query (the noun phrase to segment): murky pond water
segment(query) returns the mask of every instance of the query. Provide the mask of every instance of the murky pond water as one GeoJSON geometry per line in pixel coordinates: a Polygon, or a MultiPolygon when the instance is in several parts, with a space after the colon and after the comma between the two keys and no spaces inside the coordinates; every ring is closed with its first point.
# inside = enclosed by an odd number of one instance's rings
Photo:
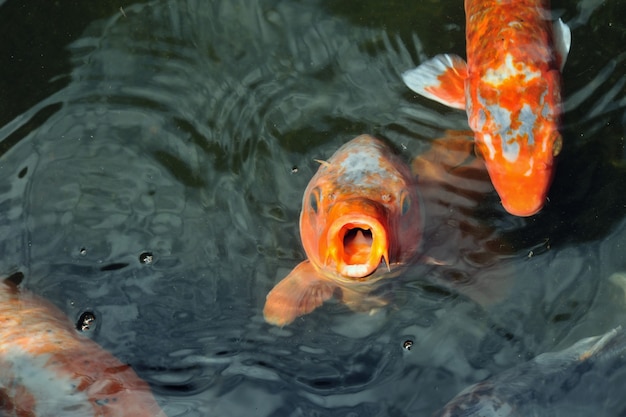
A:
{"type": "MultiPolygon", "coordinates": [[[[459,244],[466,235],[423,242],[463,261],[455,269],[418,265],[393,285],[394,303],[376,314],[355,313],[333,302],[281,329],[266,324],[261,313],[267,292],[303,259],[297,224],[303,190],[322,159],[356,135],[369,132],[394,144],[408,162],[447,130],[467,130],[466,115],[417,97],[403,85],[400,74],[428,57],[445,51],[464,55],[463,2],[284,1],[157,1],[128,4],[101,2],[97,8],[62,0],[40,8],[10,0],[0,3],[3,57],[0,110],[0,228],[2,273],[24,272],[24,286],[54,302],[75,321],[86,311],[93,312],[98,323],[89,336],[147,379],[168,416],[375,416],[430,415],[468,385],[546,352],[626,323],[625,292],[608,277],[626,269],[626,195],[624,138],[626,122],[625,3],[605,1],[553,2],[553,11],[572,28],[573,46],[563,75],[566,104],[563,133],[565,145],[546,209],[526,220],[505,214],[493,192],[477,197],[476,208],[459,220],[442,215],[430,219],[429,228],[474,224],[489,232],[473,238],[470,249],[459,244]]],[[[608,416],[626,411],[626,401],[617,393],[596,406],[608,416]]],[[[612,377],[619,383],[626,377],[616,372],[612,377]]]]}

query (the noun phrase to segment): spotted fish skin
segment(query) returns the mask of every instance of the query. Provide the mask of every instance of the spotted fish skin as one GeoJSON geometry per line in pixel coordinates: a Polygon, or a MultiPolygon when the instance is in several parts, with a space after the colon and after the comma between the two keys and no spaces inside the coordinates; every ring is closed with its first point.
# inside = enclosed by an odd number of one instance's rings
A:
{"type": "Polygon", "coordinates": [[[65,315],[53,305],[25,290],[19,290],[9,282],[0,282],[0,415],[8,417],[166,417],[151,393],[149,385],[138,377],[129,365],[124,364],[91,340],[79,334],[65,315]]]}
{"type": "Polygon", "coordinates": [[[554,172],[555,158],[562,148],[562,139],[558,129],[561,115],[561,72],[571,45],[571,35],[568,27],[559,20],[555,22],[550,21],[549,0],[465,0],[466,26],[467,62],[455,55],[438,55],[415,68],[404,73],[403,78],[409,88],[426,97],[452,107],[466,110],[470,127],[473,131],[477,150],[484,160],[492,182],[506,210],[513,215],[528,216],[535,214],[544,206],[554,172]]]}

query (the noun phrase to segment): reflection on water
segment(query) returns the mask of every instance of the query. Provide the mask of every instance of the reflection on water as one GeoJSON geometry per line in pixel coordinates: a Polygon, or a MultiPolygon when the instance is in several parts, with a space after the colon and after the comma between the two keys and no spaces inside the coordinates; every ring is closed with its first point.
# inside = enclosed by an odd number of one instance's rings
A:
{"type": "Polygon", "coordinates": [[[460,184],[454,184],[431,197],[443,208],[430,218],[427,228],[446,232],[431,247],[446,265],[420,264],[388,288],[396,298],[392,306],[374,315],[356,314],[333,302],[281,329],[265,325],[261,313],[267,291],[303,258],[297,230],[301,194],[317,166],[313,159],[326,159],[344,142],[362,133],[376,134],[394,144],[407,161],[422,153],[447,129],[467,130],[465,115],[419,99],[405,89],[399,74],[428,55],[442,50],[463,51],[462,8],[420,7],[405,17],[411,1],[396,5],[398,11],[367,20],[369,8],[346,11],[322,1],[179,1],[111,5],[109,17],[91,22],[80,36],[74,32],[68,46],[70,61],[65,86],[30,98],[28,108],[0,129],[2,272],[24,272],[26,287],[56,303],[76,321],[87,310],[99,319],[91,336],[150,382],[168,416],[254,415],[429,415],[469,384],[527,360],[541,352],[605,331],[624,321],[624,296],[607,277],[625,269],[624,246],[624,58],[616,53],[621,43],[604,40],[598,52],[591,44],[606,33],[607,16],[624,16],[623,7],[585,2],[554,6],[556,13],[577,22],[572,51],[564,75],[566,97],[572,96],[565,119],[565,146],[547,208],[538,216],[523,220],[506,215],[493,192],[469,193],[469,200],[457,201],[460,184]],[[471,242],[467,252],[457,251],[459,242],[471,242]],[[143,262],[147,251],[153,255],[152,263],[143,262]],[[402,347],[408,339],[414,343],[410,351],[402,347]]]}

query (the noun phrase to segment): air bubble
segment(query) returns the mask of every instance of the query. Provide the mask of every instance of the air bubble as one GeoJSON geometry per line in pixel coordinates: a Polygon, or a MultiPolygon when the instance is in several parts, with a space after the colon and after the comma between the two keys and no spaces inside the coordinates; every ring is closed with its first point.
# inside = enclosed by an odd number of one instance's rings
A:
{"type": "Polygon", "coordinates": [[[87,311],[82,314],[79,319],[76,326],[79,331],[84,332],[91,331],[95,325],[96,318],[94,314],[91,312],[87,311]]]}
{"type": "Polygon", "coordinates": [[[150,252],[145,252],[139,255],[139,259],[140,263],[148,265],[153,263],[153,254],[150,252]]]}

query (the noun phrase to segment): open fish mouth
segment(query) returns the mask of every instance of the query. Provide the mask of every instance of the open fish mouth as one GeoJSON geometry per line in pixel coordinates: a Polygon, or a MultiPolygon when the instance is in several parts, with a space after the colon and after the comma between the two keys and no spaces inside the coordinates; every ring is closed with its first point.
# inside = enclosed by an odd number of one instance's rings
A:
{"type": "Polygon", "coordinates": [[[356,278],[363,278],[375,272],[383,261],[389,268],[388,242],[386,229],[380,221],[373,217],[365,215],[344,215],[333,222],[328,230],[327,239],[328,252],[325,263],[328,265],[334,262],[338,273],[345,277],[356,278]]]}

